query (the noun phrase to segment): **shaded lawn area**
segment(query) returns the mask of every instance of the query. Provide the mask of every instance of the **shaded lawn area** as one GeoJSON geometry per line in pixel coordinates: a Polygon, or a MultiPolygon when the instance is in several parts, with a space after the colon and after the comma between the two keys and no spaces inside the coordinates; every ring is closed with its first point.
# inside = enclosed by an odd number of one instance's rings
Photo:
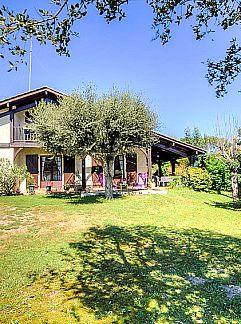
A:
{"type": "Polygon", "coordinates": [[[167,195],[145,195],[122,197],[109,202],[100,197],[89,197],[81,198],[77,195],[0,197],[1,261],[0,267],[2,296],[0,322],[7,323],[240,323],[240,296],[228,298],[222,285],[241,285],[240,266],[241,228],[240,205],[234,204],[229,197],[213,194],[195,192],[188,190],[170,190],[167,195]],[[194,285],[187,279],[191,277],[198,277],[206,279],[204,285],[194,285]]]}

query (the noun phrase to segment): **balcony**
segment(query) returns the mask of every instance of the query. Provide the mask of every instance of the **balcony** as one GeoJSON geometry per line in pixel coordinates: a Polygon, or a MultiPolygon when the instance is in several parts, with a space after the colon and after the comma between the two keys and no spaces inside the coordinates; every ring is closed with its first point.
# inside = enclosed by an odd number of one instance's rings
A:
{"type": "Polygon", "coordinates": [[[15,127],[13,127],[13,139],[11,145],[13,147],[38,147],[40,146],[37,142],[36,134],[32,131],[31,127],[17,126],[15,127]]]}

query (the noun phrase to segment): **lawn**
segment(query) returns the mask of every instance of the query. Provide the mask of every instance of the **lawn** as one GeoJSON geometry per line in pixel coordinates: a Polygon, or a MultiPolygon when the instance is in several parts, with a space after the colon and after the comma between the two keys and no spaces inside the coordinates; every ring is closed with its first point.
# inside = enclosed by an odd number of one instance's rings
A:
{"type": "Polygon", "coordinates": [[[100,197],[84,197],[64,195],[0,197],[1,279],[2,298],[0,323],[158,323],[241,323],[240,307],[240,295],[227,293],[226,287],[241,286],[240,266],[241,218],[241,205],[233,203],[229,196],[173,189],[165,195],[141,195],[120,197],[108,202],[100,197]]]}

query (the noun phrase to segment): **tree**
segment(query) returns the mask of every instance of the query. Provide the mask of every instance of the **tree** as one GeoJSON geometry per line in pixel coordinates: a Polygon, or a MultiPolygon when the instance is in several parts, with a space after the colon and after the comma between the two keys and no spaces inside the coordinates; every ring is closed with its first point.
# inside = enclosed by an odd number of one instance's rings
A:
{"type": "Polygon", "coordinates": [[[231,177],[230,168],[226,160],[218,153],[219,154],[210,154],[204,157],[205,168],[206,168],[211,178],[212,183],[212,187],[211,188],[216,191],[220,194],[221,190],[230,191],[231,187],[231,177]]]}
{"type": "Polygon", "coordinates": [[[209,153],[214,153],[218,148],[218,139],[216,136],[210,135],[202,135],[198,127],[195,126],[192,130],[190,127],[188,127],[184,130],[185,136],[182,138],[180,140],[192,145],[197,146],[203,148],[209,153]]]}
{"type": "Polygon", "coordinates": [[[69,96],[65,96],[59,100],[59,104],[41,102],[34,112],[35,130],[39,140],[48,151],[54,153],[63,153],[71,156],[78,155],[83,157],[89,155],[101,162],[106,179],[106,199],[112,199],[113,193],[112,183],[114,171],[114,161],[116,156],[132,151],[136,147],[150,147],[153,140],[153,130],[156,125],[156,120],[155,115],[151,113],[147,105],[137,96],[129,92],[122,92],[115,90],[106,95],[98,96],[90,89],[78,94],[76,93],[69,96]]]}
{"type": "Polygon", "coordinates": [[[240,167],[241,147],[241,135],[240,122],[233,117],[228,116],[228,119],[224,119],[221,121],[218,120],[216,130],[218,137],[218,144],[221,155],[224,157],[228,164],[230,169],[231,175],[232,191],[232,195],[234,200],[239,200],[239,193],[238,172],[240,167]]]}
{"type": "MultiPolygon", "coordinates": [[[[23,44],[32,36],[41,44],[45,44],[49,42],[55,47],[58,54],[64,54],[69,56],[68,46],[72,36],[77,35],[74,29],[77,21],[84,18],[87,14],[90,7],[94,5],[99,14],[109,23],[113,20],[117,19],[121,20],[126,16],[125,7],[129,0],[52,0],[52,10],[45,8],[40,8],[36,11],[41,18],[37,19],[31,16],[27,10],[20,12],[15,12],[3,5],[0,9],[0,45],[7,48],[11,54],[19,56],[21,62],[26,52],[25,48],[23,44]]],[[[240,1],[230,0],[185,0],[181,1],[165,0],[146,0],[153,13],[153,24],[156,34],[156,39],[160,39],[162,44],[166,44],[171,39],[173,25],[179,26],[184,20],[188,20],[197,40],[203,39],[206,35],[212,34],[219,29],[225,31],[241,24],[241,5],[240,1]]],[[[208,69],[206,76],[210,84],[216,86],[216,93],[217,97],[223,96],[227,92],[226,87],[240,74],[241,64],[241,47],[234,37],[230,42],[230,46],[227,48],[225,57],[216,63],[211,60],[206,61],[208,69]]],[[[15,63],[10,62],[11,68],[16,68],[15,63]]]]}
{"type": "Polygon", "coordinates": [[[210,155],[200,157],[196,162],[197,165],[207,169],[211,176],[213,183],[213,188],[219,192],[223,189],[228,189],[228,181],[227,176],[229,176],[230,174],[233,199],[235,200],[239,199],[239,195],[238,172],[240,168],[241,150],[241,131],[239,122],[234,118],[229,117],[227,120],[219,121],[217,122],[216,131],[216,136],[201,135],[201,133],[197,127],[194,127],[193,132],[189,127],[185,129],[185,137],[180,139],[190,144],[205,148],[210,155]]]}
{"type": "Polygon", "coordinates": [[[181,140],[189,144],[191,144],[200,147],[204,147],[205,145],[204,140],[198,127],[194,127],[192,131],[189,126],[184,131],[185,135],[183,139],[182,137],[181,140]]]}

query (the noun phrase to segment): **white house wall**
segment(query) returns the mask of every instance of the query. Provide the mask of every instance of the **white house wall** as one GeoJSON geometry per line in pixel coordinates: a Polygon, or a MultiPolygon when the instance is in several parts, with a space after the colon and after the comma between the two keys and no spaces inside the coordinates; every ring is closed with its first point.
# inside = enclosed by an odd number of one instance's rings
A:
{"type": "Polygon", "coordinates": [[[8,115],[4,117],[1,117],[0,120],[0,143],[10,143],[10,116],[8,115]]]}
{"type": "Polygon", "coordinates": [[[86,177],[86,186],[91,186],[91,188],[93,184],[92,175],[92,158],[89,156],[88,155],[85,159],[85,163],[86,177]]]}
{"type": "Polygon", "coordinates": [[[13,164],[14,158],[14,149],[12,148],[0,148],[0,158],[5,158],[9,159],[12,164],[13,164]]]}
{"type": "MultiPolygon", "coordinates": [[[[43,149],[39,148],[23,148],[22,150],[17,153],[19,154],[17,154],[14,162],[19,166],[26,165],[26,155],[29,155],[36,154],[39,156],[50,155],[50,153],[49,153],[43,149]]],[[[78,182],[82,183],[82,160],[79,156],[75,156],[75,178],[76,182],[78,182]]],[[[90,156],[87,156],[85,160],[86,168],[85,166],[86,172],[86,185],[88,186],[92,186],[92,178],[91,174],[92,168],[92,160],[90,156]]],[[[24,192],[26,191],[26,180],[21,183],[20,188],[21,191],[24,192]]],[[[39,171],[38,182],[40,185],[40,158],[39,161],[39,171]]],[[[14,156],[14,152],[12,152],[12,156],[14,156]]],[[[1,148],[0,151],[1,153],[1,148]]]]}
{"type": "MultiPolygon", "coordinates": [[[[44,149],[38,148],[23,148],[22,150],[17,153],[17,152],[14,153],[17,154],[15,159],[14,161],[17,165],[21,166],[26,165],[26,155],[30,155],[37,154],[38,156],[45,155],[50,155],[44,149]]],[[[26,192],[26,178],[20,185],[20,191],[22,192],[26,192]]],[[[38,184],[40,184],[40,158],[38,162],[39,163],[38,167],[39,171],[38,176],[38,184]]],[[[16,148],[15,150],[17,150],[16,148]]]]}
{"type": "Polygon", "coordinates": [[[43,149],[39,148],[23,148],[17,155],[15,159],[15,163],[20,166],[22,165],[26,165],[26,155],[31,155],[38,154],[39,156],[42,155],[51,155],[48,152],[43,149]]]}
{"type": "MultiPolygon", "coordinates": [[[[88,155],[85,159],[85,176],[86,184],[87,186],[91,186],[93,185],[92,176],[91,171],[92,173],[92,158],[89,156],[88,155]]],[[[79,156],[75,156],[75,180],[80,183],[82,183],[82,160],[79,156]]]]}
{"type": "Polygon", "coordinates": [[[14,116],[14,126],[24,126],[25,122],[25,111],[20,111],[22,112],[15,113],[14,116]]]}
{"type": "Polygon", "coordinates": [[[78,156],[76,156],[75,159],[75,181],[78,183],[82,184],[82,159],[78,156]]]}
{"type": "Polygon", "coordinates": [[[137,173],[141,173],[146,172],[147,174],[147,164],[146,155],[141,149],[137,149],[136,151],[137,155],[137,173]]]}

